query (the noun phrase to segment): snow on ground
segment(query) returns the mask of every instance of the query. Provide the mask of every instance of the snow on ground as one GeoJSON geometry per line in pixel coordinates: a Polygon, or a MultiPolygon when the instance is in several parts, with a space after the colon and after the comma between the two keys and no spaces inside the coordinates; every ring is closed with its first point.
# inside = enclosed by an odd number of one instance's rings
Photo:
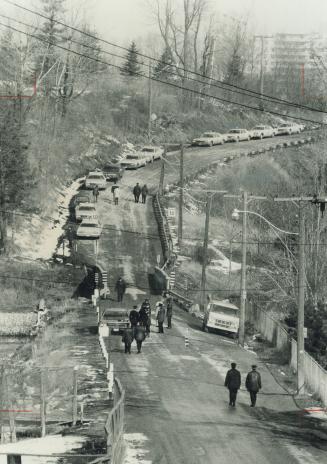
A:
{"type": "Polygon", "coordinates": [[[7,464],[7,459],[6,454],[1,453],[14,453],[23,455],[22,460],[22,464],[54,464],[59,462],[59,458],[51,457],[45,457],[54,454],[72,453],[73,449],[78,449],[82,447],[83,443],[86,439],[85,437],[54,435],[50,435],[45,437],[24,440],[19,442],[0,445],[0,464],[7,464]],[[24,454],[28,455],[40,455],[38,456],[24,456],[24,454]]]}
{"type": "Polygon", "coordinates": [[[230,269],[232,273],[233,272],[239,271],[241,268],[241,263],[234,262],[229,260],[214,244],[209,244],[209,248],[213,250],[219,257],[219,259],[213,259],[208,267],[211,269],[219,271],[225,273],[223,274],[228,274],[230,269]]]}
{"type": "Polygon", "coordinates": [[[148,439],[144,434],[140,433],[125,433],[124,437],[126,444],[126,450],[124,464],[136,464],[140,463],[145,464],[152,464],[152,461],[144,459],[145,455],[147,454],[147,450],[143,448],[148,440],[148,439]]]}
{"type": "Polygon", "coordinates": [[[66,188],[57,190],[57,211],[49,219],[40,217],[35,215],[32,219],[29,218],[24,221],[20,230],[15,235],[15,243],[20,249],[20,254],[27,258],[47,260],[51,258],[57,247],[58,240],[63,233],[64,227],[69,217],[69,204],[72,198],[77,192],[85,178],[79,178],[66,188]]]}

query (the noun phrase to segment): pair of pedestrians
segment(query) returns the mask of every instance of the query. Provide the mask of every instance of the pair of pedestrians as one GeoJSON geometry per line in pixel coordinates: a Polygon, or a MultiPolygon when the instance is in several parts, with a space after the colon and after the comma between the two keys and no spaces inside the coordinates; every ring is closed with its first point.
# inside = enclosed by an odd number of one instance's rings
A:
{"type": "Polygon", "coordinates": [[[143,326],[138,322],[135,326],[131,326],[130,328],[126,328],[123,333],[122,340],[125,346],[125,354],[128,354],[127,353],[131,354],[131,347],[134,340],[135,338],[137,347],[137,353],[140,354],[142,348],[142,344],[146,337],[145,327],[143,326]]]}
{"type": "Polygon", "coordinates": [[[144,184],[142,188],[139,184],[138,182],[134,187],[133,190],[134,199],[135,203],[139,203],[139,199],[141,195],[142,197],[142,203],[145,204],[146,202],[146,198],[148,194],[148,189],[146,184],[144,184]]]}
{"type": "Polygon", "coordinates": [[[172,324],[173,308],[172,298],[168,296],[167,298],[166,296],[166,305],[161,301],[157,302],[156,307],[156,318],[158,325],[158,332],[160,333],[164,333],[164,330],[163,325],[166,318],[167,318],[167,328],[170,329],[172,328],[172,324]]]}
{"type": "MultiPolygon", "coordinates": [[[[241,376],[240,372],[236,368],[236,363],[231,363],[231,369],[227,372],[225,380],[225,385],[229,390],[229,405],[235,407],[236,400],[238,391],[241,385],[241,376]]],[[[257,394],[262,387],[260,374],[256,370],[257,366],[252,364],[252,369],[247,375],[245,384],[246,388],[250,395],[251,407],[255,407],[257,398],[257,394]]]]}

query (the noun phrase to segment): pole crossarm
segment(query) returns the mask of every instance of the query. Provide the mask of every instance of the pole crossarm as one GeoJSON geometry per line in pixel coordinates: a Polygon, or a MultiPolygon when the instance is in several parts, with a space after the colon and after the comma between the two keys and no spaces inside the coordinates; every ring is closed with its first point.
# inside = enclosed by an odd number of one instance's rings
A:
{"type": "MultiPolygon", "coordinates": [[[[265,196],[261,196],[249,195],[247,197],[248,202],[250,200],[268,200],[269,198],[265,196]]],[[[228,194],[224,195],[224,198],[228,198],[241,199],[243,198],[243,195],[239,195],[228,194]]]]}

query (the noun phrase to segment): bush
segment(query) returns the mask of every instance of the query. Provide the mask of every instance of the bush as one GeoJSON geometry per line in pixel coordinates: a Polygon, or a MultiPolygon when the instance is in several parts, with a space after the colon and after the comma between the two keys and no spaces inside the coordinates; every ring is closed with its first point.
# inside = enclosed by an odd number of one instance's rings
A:
{"type": "MultiPolygon", "coordinates": [[[[203,264],[204,258],[204,250],[203,246],[198,246],[195,248],[194,255],[194,260],[199,263],[202,264],[203,264]]],[[[215,252],[212,249],[208,248],[207,253],[207,265],[210,264],[210,263],[215,256],[215,252]]]]}

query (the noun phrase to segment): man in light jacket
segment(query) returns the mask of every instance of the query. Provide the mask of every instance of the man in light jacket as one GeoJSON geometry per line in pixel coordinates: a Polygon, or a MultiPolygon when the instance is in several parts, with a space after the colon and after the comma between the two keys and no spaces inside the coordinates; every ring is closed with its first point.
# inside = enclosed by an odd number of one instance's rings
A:
{"type": "Polygon", "coordinates": [[[165,309],[163,304],[161,303],[159,303],[159,306],[157,316],[158,326],[159,328],[158,332],[160,333],[164,333],[163,326],[165,318],[165,309]]]}

